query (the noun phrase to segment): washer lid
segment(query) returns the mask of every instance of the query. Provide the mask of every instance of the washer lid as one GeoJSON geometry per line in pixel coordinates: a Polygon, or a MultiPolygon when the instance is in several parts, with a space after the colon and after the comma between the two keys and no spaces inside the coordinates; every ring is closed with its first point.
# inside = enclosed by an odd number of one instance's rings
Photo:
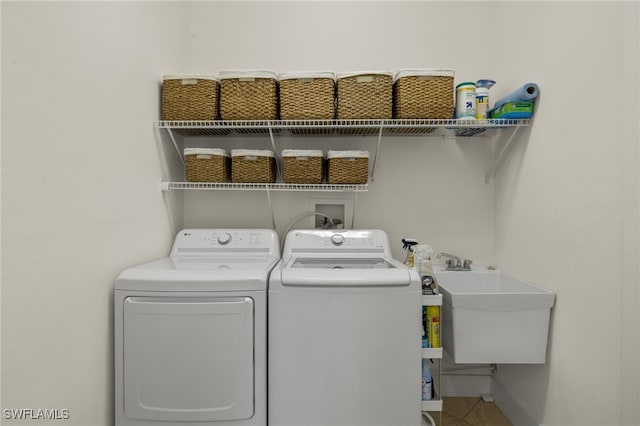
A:
{"type": "Polygon", "coordinates": [[[339,269],[382,269],[397,268],[385,258],[369,257],[320,257],[316,258],[312,257],[302,257],[292,259],[287,266],[293,268],[318,269],[330,269],[334,270],[339,269]]]}
{"type": "Polygon", "coordinates": [[[284,266],[281,271],[281,280],[283,285],[288,286],[366,287],[372,286],[381,287],[409,286],[411,282],[410,270],[395,260],[381,257],[353,257],[345,256],[313,257],[303,257],[291,258],[284,266]]]}

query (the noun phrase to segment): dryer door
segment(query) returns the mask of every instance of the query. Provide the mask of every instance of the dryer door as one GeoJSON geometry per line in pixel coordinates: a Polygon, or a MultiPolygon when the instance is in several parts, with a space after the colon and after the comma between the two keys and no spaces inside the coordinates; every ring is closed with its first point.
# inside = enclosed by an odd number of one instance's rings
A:
{"type": "Polygon", "coordinates": [[[124,406],[125,416],[133,419],[183,422],[239,420],[252,418],[254,412],[254,369],[253,365],[254,341],[254,300],[248,297],[193,298],[185,297],[127,297],[124,301],[124,406]]]}

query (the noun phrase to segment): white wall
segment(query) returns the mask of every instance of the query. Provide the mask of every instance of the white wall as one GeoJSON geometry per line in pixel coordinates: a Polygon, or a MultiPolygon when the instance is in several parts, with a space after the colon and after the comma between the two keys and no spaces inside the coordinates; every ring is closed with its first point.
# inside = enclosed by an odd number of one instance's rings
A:
{"type": "Polygon", "coordinates": [[[2,404],[2,408],[69,409],[69,420],[1,421],[5,424],[46,424],[107,425],[113,423],[112,284],[117,273],[126,267],[166,254],[176,227],[182,223],[181,201],[164,198],[158,189],[164,146],[157,142],[152,123],[158,116],[160,75],[180,60],[184,39],[182,7],[174,3],[66,3],[2,2],[2,404]]]}
{"type": "Polygon", "coordinates": [[[542,92],[535,121],[526,138],[518,138],[498,173],[496,185],[496,261],[505,271],[557,291],[557,300],[553,311],[548,362],[543,366],[501,366],[497,383],[535,423],[551,425],[637,424],[637,361],[628,356],[637,353],[637,288],[637,269],[634,277],[625,272],[623,242],[625,234],[635,240],[635,263],[638,259],[637,170],[637,82],[638,74],[637,7],[635,13],[634,32],[625,31],[624,7],[622,3],[594,3],[501,4],[496,17],[501,21],[500,31],[519,36],[505,39],[502,44],[510,53],[507,65],[514,75],[528,75],[542,85],[542,92]],[[636,190],[635,202],[625,198],[636,190]],[[633,55],[625,60],[625,53],[633,55]]]}
{"type": "Polygon", "coordinates": [[[640,261],[640,180],[640,108],[638,101],[640,94],[640,84],[637,79],[640,74],[640,3],[625,3],[625,17],[624,26],[625,48],[624,79],[627,90],[624,95],[625,109],[629,111],[627,124],[624,128],[623,197],[623,217],[622,306],[621,385],[622,389],[621,402],[621,417],[623,425],[640,424],[640,380],[636,379],[640,376],[640,261]]]}
{"type": "MultiPolygon", "coordinates": [[[[2,1],[2,408],[70,408],[72,417],[64,424],[103,425],[112,424],[112,280],[122,268],[165,254],[177,226],[271,227],[266,194],[249,192],[184,192],[184,221],[181,194],[158,192],[158,179],[179,173],[167,135],[154,134],[152,123],[158,116],[158,82],[162,73],[215,72],[225,69],[261,68],[279,71],[388,69],[447,66],[456,70],[456,82],[491,77],[499,82],[491,91],[494,100],[529,80],[539,82],[542,92],[534,124],[517,135],[495,177],[485,181],[501,141],[385,137],[370,191],[357,196],[355,226],[387,229],[397,257],[401,257],[400,237],[413,236],[441,251],[454,252],[480,263],[495,263],[515,275],[559,292],[552,322],[549,362],[543,367],[501,367],[496,386],[505,391],[505,409],[537,425],[637,424],[638,380],[625,373],[638,370],[637,262],[638,244],[638,151],[637,104],[626,122],[616,110],[629,83],[636,83],[638,18],[636,7],[613,2],[492,2],[376,2],[10,3],[2,1]],[[593,387],[595,365],[605,364],[593,387]],[[637,19],[623,17],[630,10],[637,19]]],[[[340,195],[272,194],[277,229],[281,232],[295,216],[310,209],[314,197],[337,199],[340,195]]],[[[326,144],[371,147],[373,138],[333,139],[326,144]]],[[[269,147],[267,139],[252,137],[223,142],[269,147]]],[[[281,140],[282,146],[326,143],[323,138],[281,140]]],[[[188,138],[187,144],[207,143],[200,138],[188,138]]]]}

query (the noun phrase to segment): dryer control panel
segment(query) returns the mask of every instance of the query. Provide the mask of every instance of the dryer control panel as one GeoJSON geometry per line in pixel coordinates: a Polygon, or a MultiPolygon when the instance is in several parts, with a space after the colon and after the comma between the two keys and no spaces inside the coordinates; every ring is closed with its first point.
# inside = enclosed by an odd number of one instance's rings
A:
{"type": "Polygon", "coordinates": [[[279,250],[278,236],[273,230],[265,229],[183,229],[176,235],[170,256],[201,256],[209,254],[232,253],[262,254],[269,255],[278,254],[279,250]]]}

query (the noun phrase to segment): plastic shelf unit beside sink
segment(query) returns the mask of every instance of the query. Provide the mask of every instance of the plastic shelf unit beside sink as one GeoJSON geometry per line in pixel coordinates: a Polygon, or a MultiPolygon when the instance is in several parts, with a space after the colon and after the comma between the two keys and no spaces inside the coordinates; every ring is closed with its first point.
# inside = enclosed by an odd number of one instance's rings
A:
{"type": "Polygon", "coordinates": [[[499,270],[475,269],[468,271],[448,271],[442,269],[433,271],[443,297],[443,321],[447,324],[443,332],[443,346],[456,363],[491,364],[545,364],[550,312],[555,300],[555,293],[533,284],[513,278],[499,270]]]}

